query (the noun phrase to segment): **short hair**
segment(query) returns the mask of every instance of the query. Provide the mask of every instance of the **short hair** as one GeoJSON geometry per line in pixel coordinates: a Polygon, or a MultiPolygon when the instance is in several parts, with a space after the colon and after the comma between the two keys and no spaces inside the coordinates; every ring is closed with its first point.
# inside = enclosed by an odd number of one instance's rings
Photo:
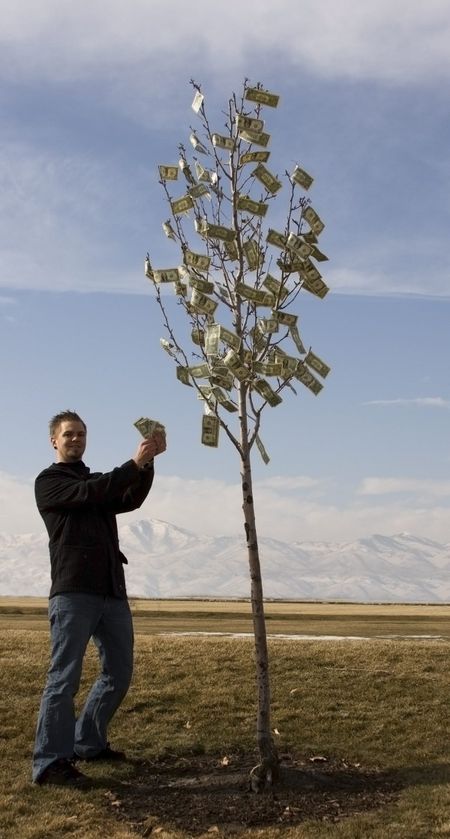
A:
{"type": "Polygon", "coordinates": [[[66,421],[74,421],[81,422],[86,432],[86,425],[82,418],[75,412],[70,410],[66,410],[60,412],[51,418],[49,425],[50,437],[54,436],[58,430],[59,426],[66,421]]]}

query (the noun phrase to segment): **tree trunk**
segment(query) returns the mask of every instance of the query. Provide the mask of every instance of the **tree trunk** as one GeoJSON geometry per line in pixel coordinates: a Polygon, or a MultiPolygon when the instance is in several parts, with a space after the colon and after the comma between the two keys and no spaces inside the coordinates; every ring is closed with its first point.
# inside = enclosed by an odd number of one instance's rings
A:
{"type": "Polygon", "coordinates": [[[251,786],[254,791],[259,792],[275,781],[278,774],[278,755],[273,740],[271,728],[269,664],[264,609],[263,592],[257,537],[252,485],[251,462],[247,444],[245,422],[242,430],[242,414],[241,416],[241,429],[243,433],[241,438],[242,448],[241,469],[244,521],[251,581],[251,600],[255,645],[257,693],[257,744],[261,761],[251,772],[251,786]]]}

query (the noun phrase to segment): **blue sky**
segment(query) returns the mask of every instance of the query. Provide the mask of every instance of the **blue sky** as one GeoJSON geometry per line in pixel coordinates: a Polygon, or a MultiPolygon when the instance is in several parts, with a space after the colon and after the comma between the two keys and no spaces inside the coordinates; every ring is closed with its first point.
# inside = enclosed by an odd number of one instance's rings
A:
{"type": "MultiPolygon", "coordinates": [[[[439,0],[425,4],[310,0],[271,2],[168,2],[162,7],[146,2],[21,2],[4,1],[0,53],[2,131],[0,149],[0,365],[2,431],[0,450],[0,532],[22,533],[42,530],[31,492],[34,476],[53,459],[47,436],[48,417],[64,407],[77,409],[87,421],[89,432],[86,460],[92,468],[106,470],[131,457],[139,439],[132,422],[140,415],[156,417],[167,425],[169,449],[158,463],[158,475],[149,500],[135,516],[157,517],[200,532],[236,534],[241,529],[239,460],[223,435],[218,451],[199,445],[201,408],[193,393],[179,384],[158,339],[165,334],[150,284],[142,272],[147,249],[155,265],[168,266],[178,261],[160,226],[168,214],[156,171],[158,163],[177,162],[177,148],[196,123],[189,80],[201,81],[212,125],[220,132],[227,99],[246,76],[282,96],[278,109],[264,113],[272,135],[270,168],[280,173],[298,163],[315,177],[310,198],[326,224],[320,243],[330,258],[323,275],[332,290],[323,301],[303,293],[297,305],[303,339],[333,368],[318,398],[304,388],[264,414],[261,436],[272,460],[267,467],[254,455],[256,510],[261,534],[288,540],[348,540],[378,532],[390,534],[404,530],[444,542],[450,541],[450,378],[449,369],[450,261],[447,243],[450,217],[449,6],[439,0]]],[[[176,320],[175,297],[166,299],[176,320]]]]}

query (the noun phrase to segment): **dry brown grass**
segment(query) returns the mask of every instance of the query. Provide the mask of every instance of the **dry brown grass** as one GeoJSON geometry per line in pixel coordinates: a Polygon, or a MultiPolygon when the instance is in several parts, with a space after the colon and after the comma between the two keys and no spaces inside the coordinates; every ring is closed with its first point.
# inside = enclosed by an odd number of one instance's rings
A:
{"type": "MultiPolygon", "coordinates": [[[[450,605],[370,604],[292,602],[269,602],[266,606],[267,629],[270,634],[298,634],[376,637],[431,635],[450,639],[450,605]]],[[[251,610],[249,601],[195,600],[151,600],[131,599],[137,633],[144,634],[179,631],[218,632],[239,632],[248,633],[252,631],[251,610]]],[[[35,629],[47,629],[47,601],[43,598],[23,598],[1,597],[0,602],[0,628],[35,629]]]]}
{"type": "MultiPolygon", "coordinates": [[[[270,641],[273,693],[273,724],[280,750],[308,756],[318,755],[390,771],[401,789],[398,800],[381,809],[354,814],[335,824],[309,819],[292,828],[275,826],[241,833],[243,837],[306,839],[337,837],[344,839],[421,839],[450,836],[449,673],[449,642],[404,640],[338,641],[287,641],[279,639],[270,641]]],[[[136,761],[156,759],[164,755],[188,756],[194,753],[230,754],[254,748],[254,671],[251,639],[203,638],[137,635],[136,670],[133,685],[111,728],[112,743],[127,750],[136,761]]],[[[97,788],[87,793],[37,788],[30,785],[30,761],[37,710],[48,661],[48,635],[46,630],[19,630],[3,625],[0,636],[0,725],[1,749],[0,836],[4,839],[58,839],[65,837],[127,839],[137,835],[127,823],[118,819],[109,791],[120,789],[123,797],[132,787],[138,764],[89,767],[89,774],[96,778],[97,788]]],[[[188,839],[189,832],[175,832],[168,822],[154,825],[155,837],[188,839]]],[[[96,670],[95,653],[89,650],[79,702],[96,670]]]]}

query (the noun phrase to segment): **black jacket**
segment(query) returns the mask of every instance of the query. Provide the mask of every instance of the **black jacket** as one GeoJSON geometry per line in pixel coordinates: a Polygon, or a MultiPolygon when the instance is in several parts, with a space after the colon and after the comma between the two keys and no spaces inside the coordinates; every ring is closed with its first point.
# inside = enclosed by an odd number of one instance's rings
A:
{"type": "Polygon", "coordinates": [[[91,473],[88,467],[81,461],[74,463],[55,463],[40,473],[35,481],[35,493],[37,505],[48,532],[51,567],[51,583],[50,597],[63,592],[87,592],[126,598],[126,591],[123,565],[128,559],[120,552],[115,514],[131,511],[141,506],[151,488],[155,469],[140,470],[134,461],[130,460],[108,473],[91,473]]]}

